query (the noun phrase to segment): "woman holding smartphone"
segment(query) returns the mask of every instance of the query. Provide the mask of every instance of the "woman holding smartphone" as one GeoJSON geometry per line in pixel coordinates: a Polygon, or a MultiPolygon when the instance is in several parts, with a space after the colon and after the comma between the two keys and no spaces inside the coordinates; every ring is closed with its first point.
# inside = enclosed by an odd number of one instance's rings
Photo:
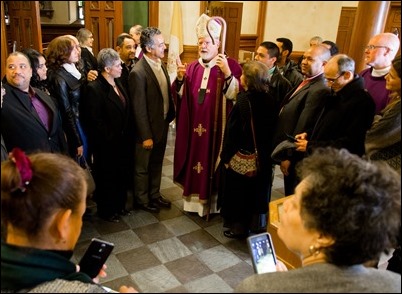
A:
{"type": "Polygon", "coordinates": [[[254,275],[247,278],[236,287],[235,291],[242,293],[312,293],[364,293],[368,292],[377,293],[401,293],[401,275],[390,271],[366,266],[371,262],[378,259],[382,253],[390,250],[394,245],[397,234],[400,230],[401,212],[401,186],[400,175],[384,162],[370,162],[350,153],[345,149],[318,148],[313,154],[302,161],[298,171],[302,180],[295,189],[295,194],[284,202],[278,229],[278,236],[291,251],[300,256],[303,266],[287,272],[284,264],[278,261],[277,272],[254,275]]]}
{"type": "MultiPolygon", "coordinates": [[[[94,280],[79,270],[79,266],[70,261],[82,227],[82,219],[86,206],[87,190],[84,171],[74,160],[64,155],[52,153],[38,153],[27,156],[19,148],[14,148],[8,160],[2,162],[1,169],[1,212],[3,240],[1,244],[1,292],[68,293],[104,293],[109,292],[97,283],[100,277],[106,277],[105,265],[94,280]]],[[[122,286],[119,292],[136,293],[135,288],[122,286]]]]}

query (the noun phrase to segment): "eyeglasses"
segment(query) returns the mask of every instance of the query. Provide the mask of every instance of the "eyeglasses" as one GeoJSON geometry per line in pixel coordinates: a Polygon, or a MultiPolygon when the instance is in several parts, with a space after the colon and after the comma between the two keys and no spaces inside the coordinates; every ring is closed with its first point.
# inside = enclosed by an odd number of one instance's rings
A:
{"type": "Polygon", "coordinates": [[[373,50],[379,48],[384,48],[392,50],[388,47],[386,46],[384,46],[369,45],[364,48],[367,50],[373,50]]]}
{"type": "Polygon", "coordinates": [[[345,72],[341,72],[336,78],[326,78],[327,83],[328,83],[332,84],[336,81],[342,76],[343,76],[345,72]]]}

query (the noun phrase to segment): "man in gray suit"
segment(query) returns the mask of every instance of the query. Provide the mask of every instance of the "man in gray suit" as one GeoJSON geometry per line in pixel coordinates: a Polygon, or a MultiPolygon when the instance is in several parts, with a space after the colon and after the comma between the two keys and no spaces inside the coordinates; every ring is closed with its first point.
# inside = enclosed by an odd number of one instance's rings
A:
{"type": "MultiPolygon", "coordinates": [[[[290,92],[285,98],[279,113],[274,139],[274,148],[283,141],[287,139],[287,135],[293,136],[305,132],[309,133],[313,128],[325,101],[325,97],[330,93],[330,89],[326,84],[323,74],[325,65],[331,56],[329,49],[322,45],[313,45],[305,52],[301,63],[301,67],[304,79],[295,90],[290,92]]],[[[303,152],[298,152],[293,149],[289,149],[285,153],[285,157],[281,159],[280,166],[281,170],[284,175],[285,195],[290,195],[294,193],[294,189],[298,182],[296,175],[295,167],[299,161],[303,159],[303,152]]]]}
{"type": "Polygon", "coordinates": [[[160,188],[163,160],[166,146],[169,127],[169,123],[174,120],[175,114],[174,103],[172,97],[170,80],[165,66],[162,61],[166,47],[161,31],[157,28],[153,27],[147,27],[142,31],[141,38],[141,46],[144,53],[144,58],[140,59],[129,75],[129,88],[130,98],[132,102],[136,133],[135,156],[134,179],[134,199],[141,209],[151,212],[159,212],[159,207],[170,207],[171,203],[160,194],[160,188]]]}

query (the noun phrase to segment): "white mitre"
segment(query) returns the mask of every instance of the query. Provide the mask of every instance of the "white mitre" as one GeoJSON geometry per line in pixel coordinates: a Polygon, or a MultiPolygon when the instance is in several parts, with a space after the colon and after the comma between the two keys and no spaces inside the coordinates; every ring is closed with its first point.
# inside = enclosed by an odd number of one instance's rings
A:
{"type": "Polygon", "coordinates": [[[213,38],[219,40],[220,38],[221,31],[222,27],[217,21],[213,21],[207,22],[212,18],[205,14],[202,14],[198,20],[196,24],[196,30],[197,38],[205,38],[210,36],[208,33],[207,29],[207,25],[208,23],[208,28],[210,33],[213,38]]]}

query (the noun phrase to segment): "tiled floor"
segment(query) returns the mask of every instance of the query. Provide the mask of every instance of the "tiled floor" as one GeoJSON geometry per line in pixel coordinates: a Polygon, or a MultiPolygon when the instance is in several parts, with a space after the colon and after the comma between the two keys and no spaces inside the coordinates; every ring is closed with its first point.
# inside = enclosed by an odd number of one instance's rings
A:
{"type": "MultiPolygon", "coordinates": [[[[161,187],[161,193],[173,203],[170,209],[161,209],[160,213],[151,213],[141,210],[134,210],[131,216],[126,216],[118,223],[110,223],[93,216],[85,220],[82,232],[73,259],[77,261],[88,245],[91,238],[95,237],[113,242],[115,246],[112,254],[106,262],[108,276],[101,280],[102,284],[113,289],[118,289],[120,285],[133,285],[139,292],[148,293],[230,293],[241,280],[253,273],[252,267],[245,240],[235,240],[226,238],[223,234],[222,220],[219,214],[212,214],[208,222],[196,214],[183,212],[182,190],[172,182],[175,129],[171,126],[165,157],[161,187]]],[[[272,195],[272,200],[283,196],[283,180],[280,172],[276,171],[272,195]]]]}

